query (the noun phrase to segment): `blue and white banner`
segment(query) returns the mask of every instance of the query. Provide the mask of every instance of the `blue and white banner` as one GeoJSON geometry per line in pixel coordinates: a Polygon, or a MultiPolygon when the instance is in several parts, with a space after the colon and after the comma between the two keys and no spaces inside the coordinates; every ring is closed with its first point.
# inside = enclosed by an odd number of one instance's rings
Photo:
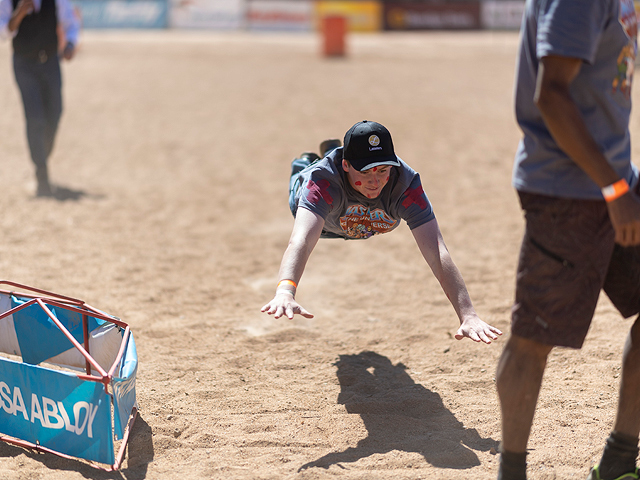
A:
{"type": "Polygon", "coordinates": [[[171,0],[171,7],[169,17],[169,27],[173,28],[194,29],[233,30],[244,28],[245,24],[246,10],[246,0],[171,0]]]}
{"type": "MultiPolygon", "coordinates": [[[[49,358],[59,354],[73,347],[71,342],[38,304],[33,304],[14,313],[13,319],[23,361],[32,364],[37,364],[49,358]]],[[[84,342],[82,315],[63,308],[48,307],[53,315],[67,328],[76,341],[80,343],[84,342]]],[[[92,317],[88,317],[88,323],[89,333],[106,322],[92,317]]],[[[26,303],[28,299],[19,298],[11,295],[11,309],[26,303]]]]}
{"type": "Polygon", "coordinates": [[[50,370],[37,366],[17,362],[0,357],[0,433],[46,447],[65,454],[107,464],[114,464],[113,434],[111,420],[111,402],[102,383],[82,380],[72,373],[50,370]]]}
{"type": "Polygon", "coordinates": [[[114,423],[115,435],[117,439],[122,439],[130,415],[134,406],[136,406],[136,392],[135,388],[138,360],[136,347],[132,334],[128,339],[127,346],[116,377],[112,381],[114,404],[114,423]]]}
{"type": "Polygon", "coordinates": [[[96,28],[119,28],[123,29],[134,28],[166,28],[168,21],[168,0],[73,0],[73,4],[79,8],[81,16],[82,27],[87,29],[96,28]]]}

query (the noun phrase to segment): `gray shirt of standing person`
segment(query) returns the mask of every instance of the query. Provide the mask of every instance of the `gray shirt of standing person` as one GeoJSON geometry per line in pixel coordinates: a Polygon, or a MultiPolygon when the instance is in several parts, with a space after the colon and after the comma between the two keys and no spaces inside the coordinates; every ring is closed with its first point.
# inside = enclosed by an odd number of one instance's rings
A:
{"type": "Polygon", "coordinates": [[[540,58],[553,55],[581,59],[584,63],[571,86],[571,94],[580,111],[590,133],[620,177],[626,179],[631,187],[635,186],[638,175],[637,168],[631,163],[630,140],[628,128],[631,109],[631,87],[636,49],[635,36],[636,22],[629,17],[635,14],[633,1],[600,0],[573,2],[528,2],[527,8],[539,8],[538,16],[530,15],[524,17],[521,58],[518,67],[515,97],[516,117],[524,135],[518,147],[513,175],[513,185],[517,190],[567,198],[602,199],[601,188],[568,155],[559,148],[546,127],[539,110],[533,103],[540,58]]]}

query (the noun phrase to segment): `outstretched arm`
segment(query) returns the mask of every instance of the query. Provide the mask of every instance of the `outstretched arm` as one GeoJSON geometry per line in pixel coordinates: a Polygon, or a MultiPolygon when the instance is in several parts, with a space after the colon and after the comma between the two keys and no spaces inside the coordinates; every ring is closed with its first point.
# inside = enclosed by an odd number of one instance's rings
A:
{"type": "Polygon", "coordinates": [[[285,315],[291,320],[296,313],[308,318],[314,317],[295,301],[296,286],[300,280],[309,257],[317,242],[324,226],[324,219],[318,215],[304,208],[299,208],[297,213],[289,243],[282,260],[279,272],[279,282],[274,298],[260,310],[277,318],[285,315]],[[282,282],[287,280],[291,282],[282,282]]]}
{"type": "Polygon", "coordinates": [[[467,337],[477,342],[481,341],[488,344],[503,333],[480,319],[474,309],[463,279],[458,269],[451,258],[441,233],[436,218],[412,230],[415,239],[422,254],[452,305],[460,321],[460,326],[454,337],[459,340],[467,337]]]}

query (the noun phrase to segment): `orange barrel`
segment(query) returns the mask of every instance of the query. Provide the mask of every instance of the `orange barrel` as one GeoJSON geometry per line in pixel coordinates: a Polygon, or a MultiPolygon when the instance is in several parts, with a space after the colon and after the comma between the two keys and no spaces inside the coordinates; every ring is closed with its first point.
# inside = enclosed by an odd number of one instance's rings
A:
{"type": "Polygon", "coordinates": [[[347,19],[343,16],[334,16],[325,16],[322,21],[323,47],[324,56],[345,56],[345,41],[347,26],[347,19]]]}

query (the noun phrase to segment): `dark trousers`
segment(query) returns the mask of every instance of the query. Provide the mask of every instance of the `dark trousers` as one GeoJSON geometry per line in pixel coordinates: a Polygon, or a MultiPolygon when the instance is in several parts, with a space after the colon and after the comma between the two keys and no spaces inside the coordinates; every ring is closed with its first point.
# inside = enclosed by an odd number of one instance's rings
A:
{"type": "Polygon", "coordinates": [[[46,166],[47,160],[52,150],[55,137],[62,111],[61,78],[60,64],[57,54],[43,62],[38,59],[30,59],[17,55],[13,55],[13,62],[15,78],[22,96],[26,122],[27,139],[32,160],[38,170],[46,166]]]}

